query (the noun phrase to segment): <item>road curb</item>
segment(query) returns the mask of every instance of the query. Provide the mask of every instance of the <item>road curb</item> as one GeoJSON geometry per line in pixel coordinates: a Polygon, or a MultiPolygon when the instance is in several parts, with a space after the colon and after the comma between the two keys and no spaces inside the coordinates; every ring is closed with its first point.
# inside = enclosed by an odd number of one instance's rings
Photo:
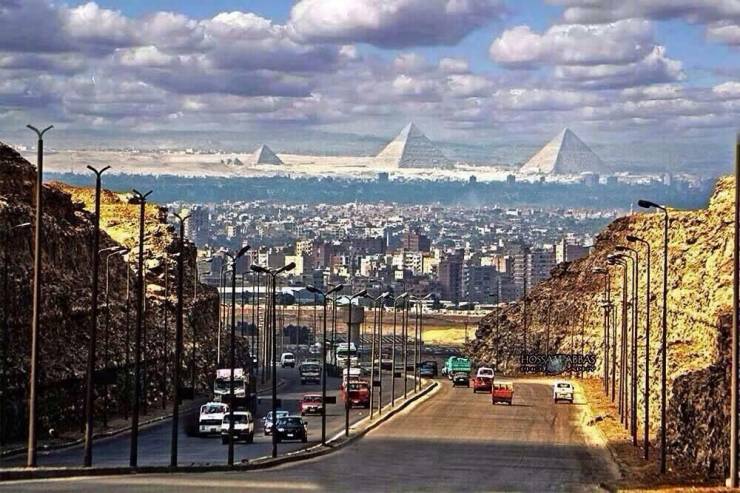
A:
{"type": "MultiPolygon", "coordinates": [[[[132,427],[128,426],[108,431],[104,431],[93,434],[93,441],[103,439],[114,437],[131,431],[132,427]]],[[[78,446],[84,443],[84,437],[61,444],[40,447],[40,451],[48,451],[61,450],[78,446]]],[[[164,415],[141,422],[139,426],[140,430],[161,422],[172,418],[172,413],[164,415]]],[[[11,457],[27,453],[27,447],[21,447],[17,448],[4,450],[0,454],[0,458],[4,458],[11,457]]],[[[255,392],[258,395],[271,391],[271,386],[255,392]]],[[[280,379],[277,384],[278,390],[288,382],[284,379],[280,379]]],[[[207,398],[202,400],[207,403],[207,398]]],[[[181,412],[181,416],[187,413],[181,412]]],[[[0,472],[0,479],[3,477],[0,472]]],[[[201,405],[199,404],[193,407],[201,405]]]]}
{"type": "Polygon", "coordinates": [[[317,458],[334,452],[354,442],[423,398],[429,396],[433,390],[440,387],[439,382],[433,380],[429,385],[405,401],[369,423],[369,416],[364,418],[355,424],[355,428],[365,423],[364,427],[348,437],[344,437],[341,432],[328,441],[326,447],[319,444],[306,449],[295,451],[276,458],[268,457],[257,458],[242,464],[232,466],[224,465],[197,465],[172,467],[168,466],[142,466],[134,468],[128,467],[95,467],[17,468],[0,470],[0,481],[8,481],[46,479],[89,476],[132,475],[139,474],[170,473],[194,473],[240,471],[261,470],[295,462],[317,458]]]}

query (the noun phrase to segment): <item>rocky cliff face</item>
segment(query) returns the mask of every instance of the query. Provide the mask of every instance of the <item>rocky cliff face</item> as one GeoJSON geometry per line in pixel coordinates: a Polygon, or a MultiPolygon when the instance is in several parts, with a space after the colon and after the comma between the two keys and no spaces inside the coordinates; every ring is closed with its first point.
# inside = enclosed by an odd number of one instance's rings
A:
{"type": "MultiPolygon", "coordinates": [[[[707,209],[691,211],[670,210],[668,289],[668,452],[671,459],[695,466],[704,474],[722,476],[728,463],[729,423],[729,328],[731,324],[732,264],[734,179],[719,179],[707,209]]],[[[644,245],[628,243],[626,236],[631,234],[647,240],[651,246],[650,347],[648,358],[650,366],[650,422],[653,439],[659,430],[660,355],[662,268],[662,214],[634,214],[615,221],[599,235],[593,253],[584,259],[556,267],[551,279],[533,288],[526,300],[528,351],[597,354],[597,369],[590,376],[599,377],[603,374],[604,350],[604,311],[601,304],[604,297],[604,277],[593,273],[593,268],[609,266],[605,258],[619,244],[639,250],[638,339],[638,421],[641,430],[645,371],[647,254],[644,245]]],[[[472,356],[481,361],[497,361],[500,368],[516,371],[524,342],[524,299],[486,317],[480,324],[476,338],[468,348],[472,356]]],[[[612,302],[616,303],[616,323],[621,325],[622,267],[610,268],[612,302]]],[[[632,316],[628,305],[627,321],[632,316]]]]}
{"type": "MultiPolygon", "coordinates": [[[[54,183],[44,186],[42,305],[40,331],[40,409],[41,429],[54,428],[61,430],[80,425],[83,418],[84,375],[90,327],[91,307],[93,217],[89,210],[95,191],[54,183]]],[[[33,221],[35,168],[9,147],[0,144],[0,250],[7,259],[8,289],[0,292],[8,319],[7,330],[3,327],[7,383],[2,427],[5,439],[19,438],[25,431],[28,374],[33,263],[32,228],[16,228],[9,234],[3,234],[16,225],[33,221]]],[[[178,241],[166,222],[165,212],[152,205],[146,209],[147,249],[145,339],[144,347],[146,399],[148,405],[160,404],[164,395],[171,403],[176,293],[176,257],[178,241]]],[[[110,399],[108,413],[121,412],[130,401],[131,379],[128,375],[133,364],[133,334],[135,323],[136,276],[131,269],[136,255],[113,255],[101,254],[97,369],[112,368],[116,383],[108,388],[110,399]]],[[[183,374],[188,385],[192,369],[192,346],[196,348],[195,374],[202,389],[211,380],[215,359],[214,327],[218,325],[218,298],[215,291],[195,282],[195,248],[189,243],[185,250],[185,312],[183,374]]],[[[103,195],[100,249],[123,245],[133,249],[138,240],[138,206],[129,203],[129,196],[106,191],[103,195]]],[[[103,401],[100,397],[96,416],[101,416],[103,401]]],[[[104,395],[105,387],[97,386],[98,396],[104,395]]]]}

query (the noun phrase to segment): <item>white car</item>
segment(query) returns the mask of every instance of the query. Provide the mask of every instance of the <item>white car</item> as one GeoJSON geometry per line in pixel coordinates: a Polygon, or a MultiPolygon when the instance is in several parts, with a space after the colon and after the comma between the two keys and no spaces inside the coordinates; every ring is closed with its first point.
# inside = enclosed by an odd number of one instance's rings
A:
{"type": "Polygon", "coordinates": [[[198,426],[198,433],[202,436],[212,434],[217,434],[221,432],[223,419],[229,408],[227,404],[219,402],[210,402],[201,406],[200,410],[198,426]]]}
{"type": "Polygon", "coordinates": [[[556,403],[562,400],[567,401],[573,404],[574,398],[574,386],[569,382],[562,381],[554,382],[553,389],[553,401],[556,403]]]}
{"type": "Polygon", "coordinates": [[[479,367],[477,371],[476,377],[478,378],[485,377],[490,378],[494,378],[494,371],[492,368],[488,367],[479,367]]]}
{"type": "MultiPolygon", "coordinates": [[[[233,431],[234,441],[242,439],[246,441],[246,443],[253,443],[254,437],[254,421],[252,415],[249,411],[233,411],[234,422],[233,431]]],[[[222,420],[221,431],[222,444],[228,444],[229,441],[230,413],[227,412],[222,420]]]]}
{"type": "Polygon", "coordinates": [[[294,354],[289,352],[284,352],[286,353],[282,353],[280,361],[281,367],[285,368],[286,367],[291,367],[291,368],[295,367],[296,360],[294,354]]]}

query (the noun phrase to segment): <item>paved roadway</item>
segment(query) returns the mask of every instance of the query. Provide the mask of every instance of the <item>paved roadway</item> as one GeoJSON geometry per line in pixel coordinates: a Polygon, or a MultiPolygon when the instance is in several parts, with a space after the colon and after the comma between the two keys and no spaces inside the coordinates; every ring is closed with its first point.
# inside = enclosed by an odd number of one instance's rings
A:
{"type": "MultiPolygon", "coordinates": [[[[178,457],[180,465],[202,464],[226,464],[228,447],[222,444],[220,436],[201,437],[187,436],[182,425],[178,443],[178,457]]],[[[169,465],[172,421],[168,419],[141,429],[139,436],[139,465],[169,465]]],[[[235,443],[235,462],[247,459],[269,456],[272,450],[272,436],[264,436],[261,419],[271,408],[270,392],[262,393],[258,409],[258,419],[255,424],[255,439],[252,445],[240,441],[235,443]]],[[[96,440],[93,451],[95,466],[127,466],[129,462],[130,434],[126,433],[109,438],[96,440]]],[[[289,410],[293,414],[300,414],[299,403],[305,393],[321,393],[321,386],[316,384],[301,385],[297,368],[278,369],[279,378],[285,379],[286,384],[278,389],[278,398],[282,400],[281,409],[289,410]]],[[[342,431],[345,424],[345,411],[338,391],[340,379],[331,377],[327,381],[327,395],[337,396],[337,404],[327,405],[327,440],[342,431]]],[[[38,462],[40,466],[80,466],[84,455],[82,445],[69,448],[39,453],[38,462]]],[[[318,444],[321,439],[321,416],[306,416],[309,426],[309,440],[307,444],[296,442],[281,442],[278,446],[278,454],[318,444]]],[[[25,455],[17,455],[0,461],[1,467],[25,466],[25,455]]],[[[391,381],[389,372],[383,372],[383,403],[390,401],[391,381]]],[[[370,414],[368,409],[354,408],[350,414],[351,424],[370,414]]],[[[403,379],[396,379],[396,397],[403,396],[403,379]]],[[[408,381],[409,393],[413,388],[413,381],[408,381]]]]}
{"type": "Polygon", "coordinates": [[[583,429],[581,422],[585,404],[552,404],[550,385],[535,381],[516,381],[514,406],[491,405],[488,395],[475,394],[468,388],[452,388],[446,380],[435,396],[407,410],[354,444],[322,458],[263,471],[232,473],[216,473],[87,478],[10,483],[0,486],[0,491],[56,493],[64,491],[89,492],[134,492],[256,491],[455,491],[597,491],[600,484],[615,479],[617,472],[605,449],[583,429]]]}

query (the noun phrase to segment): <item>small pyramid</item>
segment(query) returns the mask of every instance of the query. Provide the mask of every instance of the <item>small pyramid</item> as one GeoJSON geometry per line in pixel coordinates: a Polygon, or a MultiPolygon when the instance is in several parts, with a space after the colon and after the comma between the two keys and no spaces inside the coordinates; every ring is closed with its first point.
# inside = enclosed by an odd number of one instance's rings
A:
{"type": "Polygon", "coordinates": [[[261,164],[280,165],[284,164],[280,158],[266,145],[261,145],[254,154],[253,164],[261,164]]]}
{"type": "Polygon", "coordinates": [[[585,172],[603,172],[605,163],[570,129],[566,128],[553,139],[524,164],[520,170],[523,173],[560,174],[579,174],[585,172]]]}
{"type": "Polygon", "coordinates": [[[414,123],[410,122],[399,134],[396,138],[392,141],[376,156],[376,160],[387,165],[394,165],[400,168],[450,168],[453,164],[424,134],[414,123]]]}

